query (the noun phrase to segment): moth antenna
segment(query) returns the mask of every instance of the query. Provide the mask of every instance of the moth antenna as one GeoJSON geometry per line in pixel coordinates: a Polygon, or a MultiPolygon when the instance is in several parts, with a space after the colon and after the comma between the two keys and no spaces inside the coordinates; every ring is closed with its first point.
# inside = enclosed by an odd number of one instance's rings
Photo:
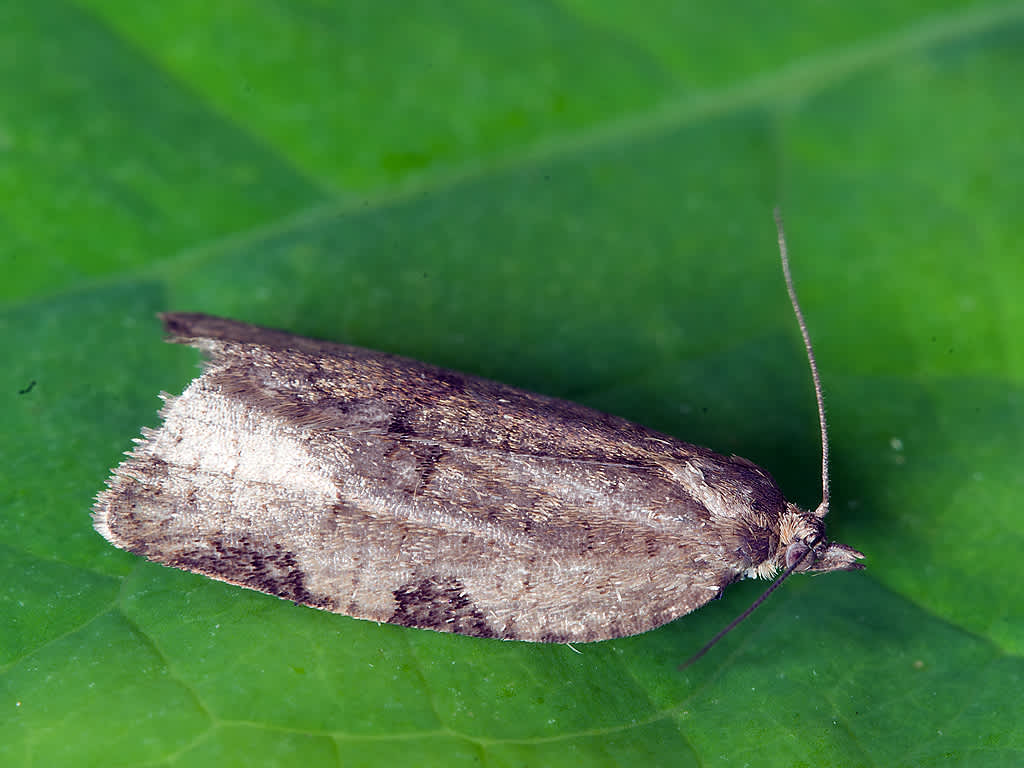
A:
{"type": "Polygon", "coordinates": [[[774,214],[777,230],[780,255],[786,286],[804,343],[812,376],[816,399],[821,434],[822,456],[822,500],[815,512],[816,517],[823,517],[828,514],[830,500],[829,481],[829,444],[822,386],[810,336],[803,314],[800,307],[791,274],[780,207],[775,207],[774,214]]]}
{"type": "MultiPolygon", "coordinates": [[[[827,514],[829,506],[829,445],[821,382],[808,329],[800,307],[791,274],[780,207],[775,207],[774,212],[781,262],[787,290],[803,339],[811,371],[816,398],[821,435],[822,453],[822,501],[814,513],[818,517],[823,517],[827,514]]],[[[814,540],[796,561],[788,566],[748,608],[725,627],[684,663],[679,666],[680,670],[687,668],[701,658],[724,637],[747,618],[793,573],[800,564],[814,549],[819,540],[814,540]]]]}
{"type": "Polygon", "coordinates": [[[747,609],[721,630],[699,650],[686,661],[679,665],[678,669],[683,670],[690,666],[706,654],[724,637],[752,614],[796,569],[800,564],[813,550],[818,541],[816,539],[801,555],[796,561],[787,567],[747,609]]]}

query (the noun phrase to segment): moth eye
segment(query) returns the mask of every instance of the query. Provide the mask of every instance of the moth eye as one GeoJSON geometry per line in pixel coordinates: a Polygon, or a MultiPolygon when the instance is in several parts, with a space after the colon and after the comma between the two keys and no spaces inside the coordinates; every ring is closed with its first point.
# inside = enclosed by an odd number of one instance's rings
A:
{"type": "Polygon", "coordinates": [[[803,559],[797,567],[795,571],[800,572],[808,570],[813,566],[815,558],[813,553],[804,557],[804,554],[808,552],[810,548],[802,541],[794,541],[786,548],[786,567],[789,568],[803,557],[803,559]]]}

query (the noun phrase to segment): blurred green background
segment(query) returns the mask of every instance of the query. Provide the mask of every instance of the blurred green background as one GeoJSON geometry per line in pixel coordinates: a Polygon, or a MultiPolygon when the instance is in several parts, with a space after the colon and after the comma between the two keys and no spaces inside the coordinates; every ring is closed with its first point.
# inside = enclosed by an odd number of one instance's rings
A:
{"type": "Polygon", "coordinates": [[[0,536],[0,764],[7,766],[463,766],[856,766],[1019,766],[1024,743],[1019,700],[1024,677],[1024,591],[1017,570],[1023,545],[1024,217],[1024,5],[1019,2],[705,3],[590,0],[425,3],[238,0],[143,5],[116,0],[0,4],[0,536]],[[764,585],[741,583],[707,608],[644,636],[571,648],[490,641],[356,622],[154,565],[108,546],[90,527],[90,502],[143,424],[155,426],[159,390],[178,392],[195,373],[196,352],[162,344],[156,311],[199,310],[406,355],[578,401],[766,466],[791,500],[813,507],[819,498],[817,429],[809,377],[778,267],[771,208],[780,203],[786,214],[793,268],[822,369],[834,443],[832,535],[868,554],[866,572],[795,578],[694,668],[675,667],[746,606],[764,585]]]}

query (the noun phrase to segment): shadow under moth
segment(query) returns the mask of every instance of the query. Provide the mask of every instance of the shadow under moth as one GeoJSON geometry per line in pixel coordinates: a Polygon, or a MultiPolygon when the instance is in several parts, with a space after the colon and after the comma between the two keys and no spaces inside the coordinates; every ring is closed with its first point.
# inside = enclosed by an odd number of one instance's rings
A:
{"type": "MultiPolygon", "coordinates": [[[[97,498],[93,511],[95,529],[116,546],[157,562],[332,612],[375,621],[476,636],[538,642],[596,641],[644,632],[690,612],[719,596],[725,586],[743,577],[771,577],[781,570],[858,570],[860,552],[826,539],[827,485],[821,507],[807,512],[786,501],[769,473],[746,459],[721,454],[572,403],[383,353],[303,337],[203,314],[172,313],[161,315],[170,342],[195,346],[205,354],[204,370],[177,398],[164,394],[161,427],[147,430],[97,498]]],[[[804,324],[792,290],[780,227],[786,281],[810,352],[804,324]]]]}

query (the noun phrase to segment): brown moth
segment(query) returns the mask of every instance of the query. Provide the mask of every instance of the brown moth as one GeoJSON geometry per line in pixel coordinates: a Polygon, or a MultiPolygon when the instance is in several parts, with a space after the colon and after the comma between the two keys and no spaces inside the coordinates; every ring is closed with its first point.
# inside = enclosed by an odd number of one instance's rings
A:
{"type": "Polygon", "coordinates": [[[861,553],[825,538],[826,499],[809,513],[786,501],[768,472],[744,458],[723,455],[576,404],[391,355],[303,337],[203,314],[173,313],[161,316],[170,341],[198,347],[207,357],[203,372],[176,398],[165,394],[161,428],[143,430],[143,438],[112,475],[93,508],[94,526],[110,543],[154,561],[351,617],[475,636],[542,642],[595,641],[642,633],[686,614],[719,596],[726,585],[745,577],[767,578],[788,565],[814,571],[858,570],[861,553]]]}

